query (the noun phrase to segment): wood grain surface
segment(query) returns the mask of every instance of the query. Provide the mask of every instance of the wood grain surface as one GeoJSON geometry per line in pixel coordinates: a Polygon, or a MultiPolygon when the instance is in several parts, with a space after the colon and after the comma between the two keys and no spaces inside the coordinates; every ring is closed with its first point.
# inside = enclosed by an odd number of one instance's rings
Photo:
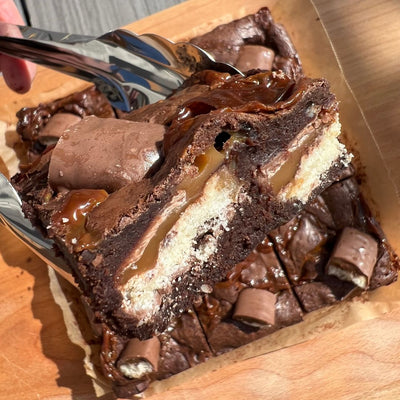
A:
{"type": "Polygon", "coordinates": [[[23,0],[31,25],[45,29],[56,31],[94,35],[99,35],[107,31],[123,26],[180,3],[185,0],[159,0],[155,1],[137,0],[70,0],[66,1],[48,0],[23,0]]]}
{"type": "MultiPolygon", "coordinates": [[[[231,365],[186,382],[152,398],[157,399],[304,399],[400,399],[400,310],[393,311],[374,320],[364,321],[337,332],[330,332],[310,341],[231,365]]],[[[84,372],[82,349],[69,340],[60,307],[54,301],[49,288],[49,277],[45,264],[32,254],[16,239],[0,226],[0,399],[88,400],[97,398],[91,382],[84,372]]],[[[394,181],[400,184],[399,151],[398,145],[400,118],[395,101],[400,95],[399,52],[399,3],[389,0],[354,2],[343,1],[315,0],[321,18],[330,34],[346,76],[365,111],[369,124],[380,132],[384,144],[383,151],[394,181]]],[[[205,21],[212,19],[223,22],[246,11],[255,11],[266,2],[258,0],[246,3],[238,0],[192,0],[129,26],[139,33],[152,31],[163,34],[173,39],[193,33],[193,25],[200,24],[199,30],[206,30],[208,25],[205,21]]],[[[26,96],[14,95],[0,83],[0,121],[15,122],[15,111],[25,105],[33,105],[80,89],[87,84],[40,68],[39,74],[31,93],[26,96]]],[[[69,7],[73,2],[56,2],[61,6],[69,7]]]]}

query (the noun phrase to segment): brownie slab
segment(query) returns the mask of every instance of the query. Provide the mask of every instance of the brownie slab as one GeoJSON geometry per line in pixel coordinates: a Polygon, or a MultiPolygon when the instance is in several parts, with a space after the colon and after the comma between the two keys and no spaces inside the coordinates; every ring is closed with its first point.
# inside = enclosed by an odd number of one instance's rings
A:
{"type": "MultiPolygon", "coordinates": [[[[29,173],[14,180],[24,198],[36,213],[42,225],[70,263],[79,284],[93,309],[114,331],[144,339],[164,330],[173,316],[178,315],[189,306],[194,297],[206,286],[221,280],[229,269],[245,258],[270,230],[282,224],[299,212],[309,200],[331,183],[337,172],[346,167],[349,159],[344,146],[337,140],[340,130],[337,113],[337,103],[326,81],[304,78],[294,81],[280,72],[265,72],[243,77],[205,71],[194,78],[208,87],[206,95],[195,96],[178,107],[174,118],[164,136],[161,166],[138,182],[129,183],[113,191],[113,187],[101,185],[91,189],[70,184],[62,190],[52,181],[48,181],[48,191],[38,193],[39,197],[29,197],[23,185],[32,178],[29,173]],[[79,218],[74,217],[79,208],[79,218]]],[[[73,137],[79,147],[80,126],[89,122],[85,119],[65,132],[53,152],[62,154],[69,137],[73,137]]],[[[67,175],[65,169],[53,172],[50,154],[50,177],[67,175]]],[[[137,122],[126,122],[133,133],[138,135],[137,122]]],[[[105,172],[113,167],[104,165],[105,172]]],[[[82,174],[86,174],[82,163],[82,174]]]]}

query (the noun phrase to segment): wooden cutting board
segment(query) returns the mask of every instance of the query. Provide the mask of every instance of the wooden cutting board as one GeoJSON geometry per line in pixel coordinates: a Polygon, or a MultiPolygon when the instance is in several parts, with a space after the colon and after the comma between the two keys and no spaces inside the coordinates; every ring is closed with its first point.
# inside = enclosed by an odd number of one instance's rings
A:
{"type": "MultiPolygon", "coordinates": [[[[152,398],[157,399],[316,399],[400,399],[400,310],[393,311],[376,319],[361,322],[339,331],[327,333],[315,339],[284,349],[236,363],[186,382],[152,398]]],[[[83,364],[84,354],[82,348],[70,341],[60,307],[54,300],[49,287],[50,282],[46,265],[1,226],[0,229],[0,399],[18,400],[23,399],[96,399],[91,380],[86,376],[83,364]]],[[[358,5],[342,0],[335,1],[317,0],[316,4],[342,62],[346,76],[365,111],[368,121],[376,130],[381,139],[393,181],[400,183],[398,133],[399,114],[393,105],[394,98],[400,94],[398,66],[400,43],[398,24],[400,10],[396,2],[367,0],[358,5]],[[397,64],[397,79],[392,79],[397,64]]],[[[249,2],[234,0],[193,0],[132,24],[129,28],[139,33],[150,32],[162,34],[172,39],[183,39],[210,28],[210,20],[215,25],[257,10],[268,2],[256,0],[249,2]]],[[[40,69],[31,93],[24,96],[13,94],[1,82],[0,87],[0,121],[15,122],[15,111],[22,107],[63,96],[82,88],[87,84],[44,69],[40,69]]],[[[295,36],[301,36],[303,32],[290,32],[295,36]]]]}

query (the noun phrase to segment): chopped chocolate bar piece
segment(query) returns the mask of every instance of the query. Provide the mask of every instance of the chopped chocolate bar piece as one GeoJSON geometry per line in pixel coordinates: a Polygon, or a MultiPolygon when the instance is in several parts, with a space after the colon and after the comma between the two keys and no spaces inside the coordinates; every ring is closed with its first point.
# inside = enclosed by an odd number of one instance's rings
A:
{"type": "Polygon", "coordinates": [[[273,50],[262,46],[256,45],[243,45],[240,49],[238,55],[235,65],[238,69],[242,71],[246,71],[257,68],[263,70],[271,70],[273,65],[275,54],[273,50]]]}
{"type": "Polygon", "coordinates": [[[75,114],[69,113],[61,112],[53,115],[39,132],[38,137],[39,142],[45,145],[50,145],[56,143],[65,130],[78,122],[83,118],[75,114]]]}
{"type": "Polygon", "coordinates": [[[266,290],[253,288],[246,288],[240,292],[235,307],[232,318],[243,322],[252,326],[257,326],[269,324],[274,326],[275,322],[275,317],[276,295],[266,290]]]}
{"type": "Polygon", "coordinates": [[[311,214],[305,213],[301,213],[286,224],[271,232],[270,236],[278,251],[279,256],[282,261],[290,281],[294,284],[315,279],[320,274],[320,270],[325,266],[329,253],[325,246],[332,233],[311,214]]]}
{"type": "Polygon", "coordinates": [[[82,91],[60,99],[44,104],[40,104],[38,107],[26,108],[21,109],[17,114],[18,121],[17,130],[22,140],[26,143],[29,150],[28,157],[28,161],[32,161],[46,149],[47,145],[54,144],[60,136],[64,129],[72,125],[85,116],[93,115],[103,118],[114,118],[115,114],[110,104],[104,95],[93,87],[91,87],[82,91]]]}
{"type": "Polygon", "coordinates": [[[377,259],[378,247],[376,240],[369,235],[351,227],[346,227],[342,232],[338,240],[326,267],[327,273],[343,280],[349,281],[364,289],[368,286],[377,259]]]}
{"type": "MultiPolygon", "coordinates": [[[[292,217],[312,198],[332,182],[337,174],[350,161],[345,148],[337,139],[340,134],[336,101],[325,81],[302,78],[296,82],[281,73],[269,72],[243,77],[207,71],[196,76],[198,80],[209,86],[208,94],[194,97],[178,107],[174,118],[164,137],[164,161],[147,177],[131,184],[120,181],[130,174],[125,169],[116,175],[114,184],[107,178],[107,171],[95,160],[76,164],[80,174],[89,176],[77,182],[75,166],[72,179],[57,176],[63,157],[64,149],[68,149],[68,129],[53,152],[58,162],[53,170],[50,156],[50,187],[54,192],[46,191],[44,198],[29,199],[30,205],[69,262],[88,301],[100,317],[114,330],[145,339],[165,329],[171,319],[186,309],[197,294],[222,279],[229,270],[249,255],[253,248],[262,241],[268,232],[292,217]]],[[[73,136],[73,148],[88,141],[85,125],[94,119],[85,119],[73,126],[69,131],[83,133],[73,136]]],[[[31,177],[27,174],[14,181],[21,194],[25,194],[24,183],[31,177]]],[[[154,130],[154,124],[140,125],[139,131],[154,130]]]]}
{"type": "Polygon", "coordinates": [[[131,379],[140,379],[147,375],[157,370],[160,352],[160,342],[157,337],[153,337],[144,341],[133,338],[129,340],[117,362],[117,367],[124,376],[131,379]]]}
{"type": "Polygon", "coordinates": [[[256,13],[217,27],[213,30],[192,40],[193,43],[208,51],[214,56],[217,61],[229,63],[235,65],[243,71],[254,69],[262,69],[283,70],[289,77],[296,78],[302,76],[302,69],[300,60],[291,40],[283,26],[273,21],[270,11],[266,8],[262,8],[256,13]]]}
{"type": "Polygon", "coordinates": [[[49,184],[58,191],[69,189],[104,189],[108,192],[112,192],[130,183],[142,180],[151,167],[160,160],[160,145],[164,137],[165,129],[164,125],[135,122],[90,116],[83,119],[81,123],[76,124],[64,132],[57,144],[53,150],[49,167],[49,184]]]}

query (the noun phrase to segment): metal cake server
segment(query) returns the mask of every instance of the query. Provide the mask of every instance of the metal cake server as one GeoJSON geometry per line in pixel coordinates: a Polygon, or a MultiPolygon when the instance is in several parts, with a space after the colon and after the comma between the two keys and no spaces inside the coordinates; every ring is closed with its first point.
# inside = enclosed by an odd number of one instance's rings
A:
{"type": "Polygon", "coordinates": [[[73,278],[69,267],[61,257],[57,257],[53,245],[53,241],[45,238],[40,231],[33,227],[29,220],[25,216],[22,211],[22,203],[19,196],[11,184],[4,175],[0,173],[0,222],[12,232],[42,259],[62,276],[75,286],[77,286],[73,278]]]}
{"type": "Polygon", "coordinates": [[[210,54],[195,45],[186,42],[174,43],[160,36],[153,34],[137,35],[126,30],[119,29],[105,34],[97,38],[89,36],[46,31],[30,27],[7,24],[9,32],[17,32],[16,37],[0,36],[0,52],[14,57],[21,58],[43,65],[78,78],[93,82],[107,97],[114,107],[127,111],[163,99],[175,90],[194,72],[205,69],[209,69],[236,74],[241,72],[231,65],[216,62],[210,54]]]}

